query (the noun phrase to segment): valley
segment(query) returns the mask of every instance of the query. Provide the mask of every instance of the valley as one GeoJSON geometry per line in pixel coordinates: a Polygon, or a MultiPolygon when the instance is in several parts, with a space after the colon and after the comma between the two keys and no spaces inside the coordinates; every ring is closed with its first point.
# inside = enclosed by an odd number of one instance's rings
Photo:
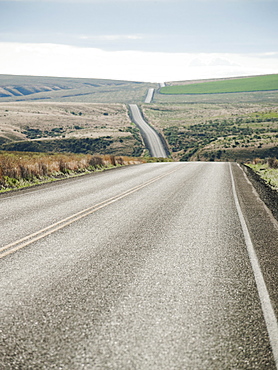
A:
{"type": "Polygon", "coordinates": [[[170,82],[157,84],[109,80],[14,76],[0,75],[1,94],[0,99],[0,150],[41,152],[73,152],[77,153],[123,155],[140,157],[148,154],[137,127],[132,121],[129,105],[137,103],[147,123],[153,127],[164,139],[167,144],[171,157],[175,161],[230,161],[247,162],[259,158],[278,157],[278,90],[266,91],[271,88],[275,88],[278,75],[228,79],[170,82]],[[231,90],[226,93],[211,93],[223,90],[223,86],[231,90]],[[264,91],[250,91],[250,86],[255,87],[264,91]],[[200,89],[192,95],[189,90],[195,88],[200,89]],[[150,91],[154,92],[151,100],[148,95],[150,91]],[[3,91],[9,92],[5,97],[3,91]],[[169,90],[175,93],[166,94],[169,90]]]}

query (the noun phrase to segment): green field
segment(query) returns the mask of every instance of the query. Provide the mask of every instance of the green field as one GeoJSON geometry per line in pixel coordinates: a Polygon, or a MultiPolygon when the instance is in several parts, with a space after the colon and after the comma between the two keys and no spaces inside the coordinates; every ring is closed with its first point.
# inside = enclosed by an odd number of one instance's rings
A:
{"type": "Polygon", "coordinates": [[[256,77],[240,78],[206,82],[172,86],[167,86],[160,89],[160,93],[165,94],[175,95],[180,94],[212,94],[235,93],[249,92],[264,91],[271,91],[278,90],[278,73],[273,75],[257,76],[256,77]]]}

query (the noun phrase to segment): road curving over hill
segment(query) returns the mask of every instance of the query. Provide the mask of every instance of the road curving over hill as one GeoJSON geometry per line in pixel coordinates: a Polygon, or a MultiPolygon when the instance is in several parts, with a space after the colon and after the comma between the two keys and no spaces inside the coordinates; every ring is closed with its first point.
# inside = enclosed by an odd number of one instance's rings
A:
{"type": "Polygon", "coordinates": [[[131,114],[135,124],[139,127],[141,133],[144,140],[146,146],[149,151],[151,156],[154,157],[163,158],[167,158],[167,155],[164,144],[159,136],[156,131],[147,124],[142,115],[139,108],[136,104],[131,104],[129,105],[131,113],[131,114]]]}
{"type": "Polygon", "coordinates": [[[150,103],[152,102],[154,96],[155,90],[154,88],[149,88],[147,94],[145,101],[145,103],[149,104],[150,103]]]}

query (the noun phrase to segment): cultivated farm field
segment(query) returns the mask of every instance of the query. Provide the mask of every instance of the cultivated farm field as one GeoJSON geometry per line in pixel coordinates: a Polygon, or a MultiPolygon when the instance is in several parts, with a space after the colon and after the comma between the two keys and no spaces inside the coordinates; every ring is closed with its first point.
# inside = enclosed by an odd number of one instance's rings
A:
{"type": "Polygon", "coordinates": [[[267,91],[271,91],[278,90],[278,74],[270,75],[241,78],[231,79],[211,81],[199,83],[183,84],[182,85],[166,86],[161,88],[160,91],[161,94],[210,94],[235,93],[246,92],[267,91]]]}

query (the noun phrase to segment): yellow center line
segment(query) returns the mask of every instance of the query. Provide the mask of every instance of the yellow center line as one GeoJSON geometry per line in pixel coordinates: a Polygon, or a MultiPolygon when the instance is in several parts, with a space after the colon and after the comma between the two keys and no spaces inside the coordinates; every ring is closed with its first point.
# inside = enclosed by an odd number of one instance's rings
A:
{"type": "Polygon", "coordinates": [[[83,210],[76,213],[68,217],[38,231],[7,245],[0,248],[0,259],[17,251],[55,232],[60,230],[69,225],[99,210],[130,195],[151,184],[177,171],[179,169],[175,169],[162,175],[157,176],[150,180],[149,180],[142,184],[136,186],[122,193],[83,210]]]}

